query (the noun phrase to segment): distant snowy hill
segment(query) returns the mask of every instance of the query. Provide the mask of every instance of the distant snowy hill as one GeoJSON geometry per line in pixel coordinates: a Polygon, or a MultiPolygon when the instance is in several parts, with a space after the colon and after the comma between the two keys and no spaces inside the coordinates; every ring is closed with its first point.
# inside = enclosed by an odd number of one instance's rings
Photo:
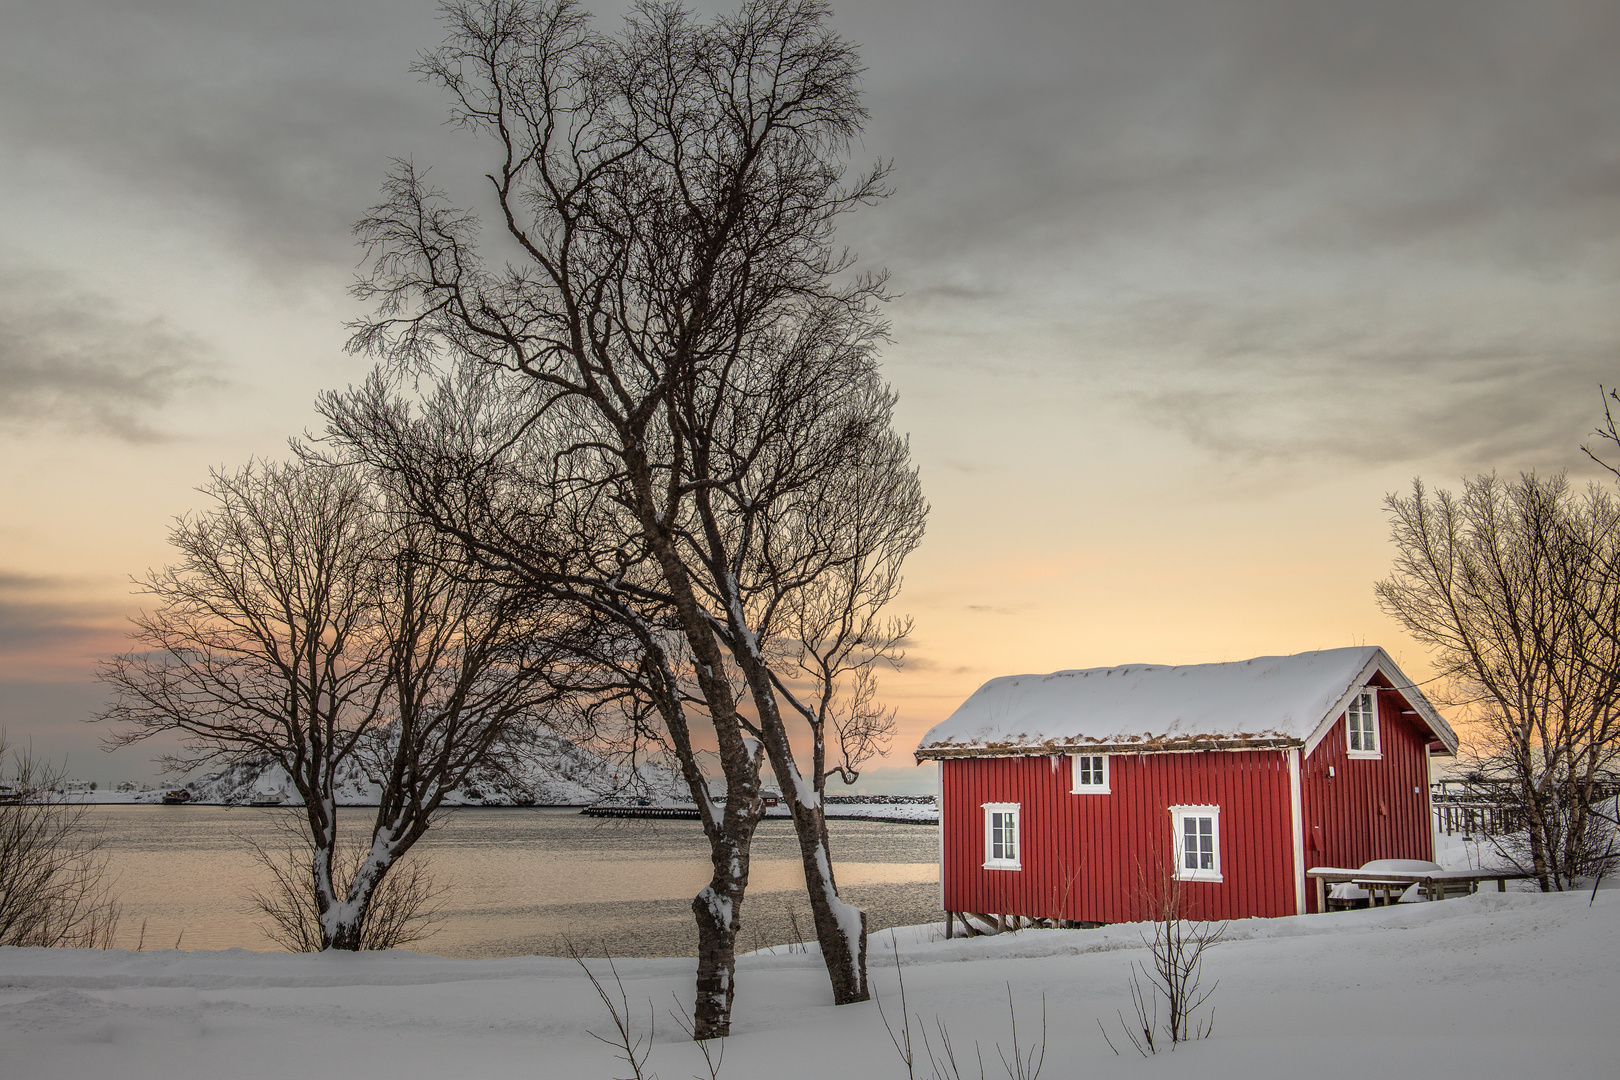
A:
{"type": "MultiPolygon", "coordinates": [[[[539,735],[533,752],[512,776],[489,770],[474,774],[472,780],[445,800],[448,806],[586,805],[617,794],[639,793],[667,797],[680,778],[654,764],[642,763],[635,774],[558,735],[539,735]]],[[[239,762],[218,771],[195,774],[164,789],[131,793],[99,792],[87,802],[158,802],[166,790],[189,790],[192,803],[230,805],[277,803],[296,806],[300,800],[285,770],[269,762],[239,762]]],[[[377,805],[379,787],[367,779],[358,765],[351,765],[339,779],[338,805],[354,806],[377,805]]]]}

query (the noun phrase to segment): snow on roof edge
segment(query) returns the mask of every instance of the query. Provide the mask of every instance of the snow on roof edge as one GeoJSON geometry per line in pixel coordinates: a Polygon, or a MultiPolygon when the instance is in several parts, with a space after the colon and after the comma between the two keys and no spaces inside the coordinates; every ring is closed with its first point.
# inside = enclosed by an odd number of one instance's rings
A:
{"type": "Polygon", "coordinates": [[[1338,718],[1351,694],[1380,670],[1447,750],[1455,754],[1457,739],[1451,728],[1381,646],[1361,646],[1202,665],[1137,664],[1000,677],[987,681],[946,719],[927,732],[914,752],[917,760],[980,756],[1046,755],[1088,750],[1119,753],[1305,747],[1307,754],[1338,718]]]}

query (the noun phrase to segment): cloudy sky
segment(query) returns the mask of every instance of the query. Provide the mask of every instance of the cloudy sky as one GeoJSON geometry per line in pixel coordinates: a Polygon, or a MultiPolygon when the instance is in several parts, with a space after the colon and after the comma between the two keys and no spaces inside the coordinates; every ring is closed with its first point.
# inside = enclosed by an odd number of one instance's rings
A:
{"type": "MultiPolygon", "coordinates": [[[[1599,385],[1620,382],[1620,12],[1610,0],[1443,3],[869,0],[839,8],[834,26],[862,45],[871,120],[860,156],[894,160],[897,195],[850,224],[848,240],[868,266],[888,266],[898,289],[887,365],[933,506],[928,540],[911,565],[903,605],[918,621],[910,664],[884,684],[904,723],[887,783],[899,783],[914,739],[989,676],[1141,661],[1198,662],[1378,642],[1419,675],[1425,654],[1376,609],[1371,588],[1390,561],[1381,499],[1418,475],[1446,485],[1478,471],[1588,470],[1579,447],[1600,416],[1599,385]]],[[[364,365],[341,350],[358,256],[347,229],[373,201],[390,157],[411,157],[453,191],[473,192],[488,155],[443,122],[444,102],[408,68],[440,35],[432,0],[0,0],[0,518],[0,726],[91,779],[151,778],[147,752],[97,752],[95,658],[117,648],[135,604],[127,578],[166,560],[165,533],[211,467],[282,452],[287,436],[314,424],[314,393],[360,379],[364,365]]],[[[622,5],[593,6],[611,27],[622,5]]]]}

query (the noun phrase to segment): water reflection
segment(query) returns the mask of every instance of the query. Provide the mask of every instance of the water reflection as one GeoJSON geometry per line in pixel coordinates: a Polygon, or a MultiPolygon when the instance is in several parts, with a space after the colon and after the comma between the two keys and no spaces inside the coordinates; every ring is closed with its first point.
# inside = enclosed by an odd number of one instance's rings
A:
{"type": "MultiPolygon", "coordinates": [[[[567,939],[589,953],[606,946],[617,955],[693,955],[697,941],[688,904],[708,878],[707,844],[697,822],[597,820],[570,810],[461,809],[450,813],[417,845],[448,889],[444,930],[417,948],[449,956],[480,957],[562,952],[567,939]]],[[[119,945],[134,948],[144,929],[144,947],[275,949],[245,893],[263,885],[263,875],[248,850],[247,839],[272,847],[280,842],[275,819],[286,812],[234,807],[96,807],[95,817],[108,831],[112,860],[125,910],[119,945]]],[[[937,831],[929,826],[835,821],[830,829],[840,887],[849,899],[867,909],[871,929],[930,920],[938,914],[937,831]]],[[[788,821],[762,822],[753,847],[750,890],[744,913],[743,945],[752,948],[812,935],[798,850],[788,821]]],[[[364,826],[371,812],[357,807],[341,812],[344,827],[364,826]]]]}

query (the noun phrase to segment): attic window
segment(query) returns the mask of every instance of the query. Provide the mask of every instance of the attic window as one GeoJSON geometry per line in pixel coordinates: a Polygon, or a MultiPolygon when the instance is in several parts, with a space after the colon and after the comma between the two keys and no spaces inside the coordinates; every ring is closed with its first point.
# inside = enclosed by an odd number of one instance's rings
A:
{"type": "Polygon", "coordinates": [[[1359,692],[1351,701],[1346,712],[1346,724],[1348,739],[1348,753],[1350,757],[1380,758],[1378,722],[1378,710],[1376,688],[1368,687],[1359,692]]]}
{"type": "Polygon", "coordinates": [[[1083,794],[1109,794],[1108,756],[1104,755],[1072,755],[1071,760],[1073,774],[1072,793],[1083,794]]]}
{"type": "Polygon", "coordinates": [[[1020,803],[988,803],[982,805],[985,812],[985,857],[984,868],[1021,870],[1019,825],[1020,803]]]}

